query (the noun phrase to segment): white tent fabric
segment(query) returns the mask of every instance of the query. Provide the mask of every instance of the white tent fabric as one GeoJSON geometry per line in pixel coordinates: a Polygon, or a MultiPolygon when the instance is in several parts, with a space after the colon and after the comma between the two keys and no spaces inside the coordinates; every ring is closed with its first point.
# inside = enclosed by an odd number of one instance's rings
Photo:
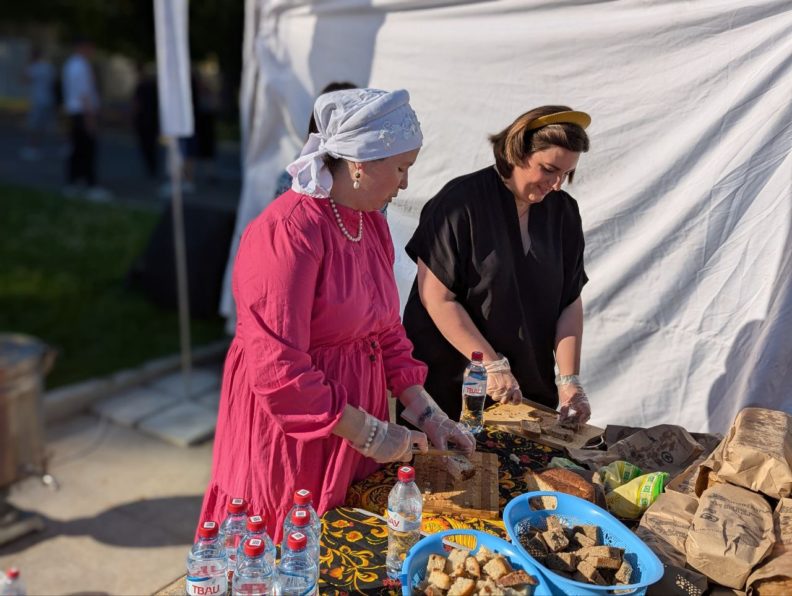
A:
{"type": "MultiPolygon", "coordinates": [[[[724,431],[740,408],[750,403],[792,411],[792,11],[788,0],[619,1],[543,0],[248,0],[242,99],[245,175],[236,234],[271,201],[277,175],[301,147],[315,93],[332,80],[349,80],[363,86],[409,89],[426,137],[424,147],[410,178],[410,185],[388,209],[397,255],[396,271],[402,298],[406,298],[416,269],[403,252],[424,203],[451,178],[493,162],[486,135],[498,131],[527,109],[544,104],[565,104],[591,113],[592,150],[581,158],[574,184],[566,189],[579,201],[587,241],[586,260],[590,282],[584,290],[585,317],[582,376],[593,403],[593,422],[650,425],[662,422],[681,424],[691,430],[724,431]]],[[[226,291],[222,307],[226,315],[232,311],[231,293],[226,291]]]]}
{"type": "Polygon", "coordinates": [[[155,0],[154,5],[157,60],[157,72],[159,96],[160,130],[165,137],[192,137],[194,127],[190,79],[190,64],[188,30],[188,11],[187,0],[155,0]]]}

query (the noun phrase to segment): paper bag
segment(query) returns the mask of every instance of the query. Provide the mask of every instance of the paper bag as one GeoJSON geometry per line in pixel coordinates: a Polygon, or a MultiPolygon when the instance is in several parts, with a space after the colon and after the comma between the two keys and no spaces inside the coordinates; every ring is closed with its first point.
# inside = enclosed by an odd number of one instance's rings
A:
{"type": "Polygon", "coordinates": [[[753,568],[768,556],[774,544],[773,515],[769,505],[762,495],[728,484],[718,484],[702,493],[685,544],[688,565],[704,574],[715,582],[733,588],[742,590],[753,568]]]}
{"type": "Polygon", "coordinates": [[[699,474],[700,466],[707,458],[707,456],[702,456],[697,459],[686,469],[681,473],[672,479],[665,487],[666,492],[675,492],[691,496],[696,498],[696,484],[699,474]]]}
{"type": "Polygon", "coordinates": [[[786,596],[792,593],[792,499],[786,498],[779,501],[774,514],[775,544],[768,560],[750,575],[747,582],[749,596],[786,596]]]}
{"type": "Polygon", "coordinates": [[[686,562],[685,544],[692,520],[698,506],[698,500],[694,497],[672,492],[667,492],[660,495],[656,501],[644,512],[639,526],[635,532],[665,564],[683,568],[686,562]]]}
{"type": "Polygon", "coordinates": [[[666,472],[673,476],[678,475],[703,453],[703,448],[684,428],[674,425],[659,425],[632,434],[610,446],[607,452],[568,448],[572,458],[594,469],[598,469],[617,460],[624,460],[639,467],[645,472],[666,472]]]}
{"type": "Polygon", "coordinates": [[[745,408],[737,416],[729,432],[717,449],[701,466],[696,485],[696,492],[700,495],[715,479],[763,493],[775,499],[792,496],[792,416],[781,411],[759,408],[745,408]]]}

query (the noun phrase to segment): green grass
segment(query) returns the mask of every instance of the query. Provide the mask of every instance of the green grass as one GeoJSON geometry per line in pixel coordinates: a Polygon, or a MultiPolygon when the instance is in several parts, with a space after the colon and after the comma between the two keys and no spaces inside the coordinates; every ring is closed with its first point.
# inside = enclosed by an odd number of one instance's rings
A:
{"type": "MultiPolygon", "coordinates": [[[[16,332],[34,335],[59,351],[55,365],[47,380],[49,388],[108,374],[165,355],[177,352],[179,348],[178,317],[176,312],[164,310],[148,302],[145,297],[124,287],[124,278],[131,265],[143,250],[159,216],[155,213],[116,205],[95,204],[80,200],[66,200],[56,194],[0,185],[0,332],[16,332]]],[[[219,317],[211,320],[193,320],[191,328],[193,345],[198,346],[223,337],[223,322],[219,317]]]]}

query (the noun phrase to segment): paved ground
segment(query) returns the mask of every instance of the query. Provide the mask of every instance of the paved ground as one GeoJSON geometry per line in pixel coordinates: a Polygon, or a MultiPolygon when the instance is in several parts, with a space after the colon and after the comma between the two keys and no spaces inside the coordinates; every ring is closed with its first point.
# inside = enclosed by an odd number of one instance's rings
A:
{"type": "MultiPolygon", "coordinates": [[[[52,132],[45,137],[41,145],[40,158],[33,161],[22,159],[21,151],[26,144],[25,117],[9,113],[0,113],[0,181],[25,186],[57,191],[63,190],[65,182],[67,143],[65,128],[52,132]]],[[[97,166],[98,184],[112,192],[116,200],[158,207],[169,200],[159,195],[164,179],[150,179],[146,173],[131,131],[103,129],[99,132],[97,166]]],[[[195,193],[185,195],[185,201],[222,207],[234,210],[238,203],[241,182],[239,146],[234,143],[219,143],[217,157],[212,164],[198,164],[196,170],[195,193]]],[[[164,147],[161,154],[164,160],[164,147]]]]}
{"type": "MultiPolygon", "coordinates": [[[[20,509],[38,513],[45,518],[46,530],[0,547],[0,568],[19,566],[30,594],[151,594],[183,575],[186,555],[191,543],[211,465],[211,441],[191,447],[179,447],[186,425],[183,419],[173,427],[177,432],[174,440],[165,433],[155,436],[144,430],[146,423],[168,419],[168,412],[184,403],[178,373],[120,396],[110,396],[94,405],[93,412],[74,417],[47,430],[51,463],[49,469],[60,485],[59,491],[47,487],[35,477],[13,485],[8,502],[20,509]]],[[[205,410],[203,436],[207,436],[205,421],[215,419],[220,373],[219,364],[199,369],[194,385],[198,405],[205,410]]]]}

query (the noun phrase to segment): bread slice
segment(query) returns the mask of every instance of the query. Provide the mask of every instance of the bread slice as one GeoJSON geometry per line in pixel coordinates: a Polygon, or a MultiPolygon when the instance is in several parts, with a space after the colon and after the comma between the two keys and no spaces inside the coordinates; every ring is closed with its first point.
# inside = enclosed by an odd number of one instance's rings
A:
{"type": "Polygon", "coordinates": [[[458,577],[447,593],[447,596],[471,596],[476,590],[476,582],[472,579],[462,577],[458,577]]]}
{"type": "Polygon", "coordinates": [[[591,502],[595,502],[596,498],[595,489],[593,484],[584,480],[583,478],[574,472],[563,468],[551,468],[541,472],[527,471],[524,475],[524,479],[529,489],[543,491],[555,491],[573,495],[582,498],[591,502]]]}
{"type": "Polygon", "coordinates": [[[456,480],[468,480],[476,475],[476,467],[467,457],[460,455],[447,456],[447,469],[450,475],[456,480]]]}

